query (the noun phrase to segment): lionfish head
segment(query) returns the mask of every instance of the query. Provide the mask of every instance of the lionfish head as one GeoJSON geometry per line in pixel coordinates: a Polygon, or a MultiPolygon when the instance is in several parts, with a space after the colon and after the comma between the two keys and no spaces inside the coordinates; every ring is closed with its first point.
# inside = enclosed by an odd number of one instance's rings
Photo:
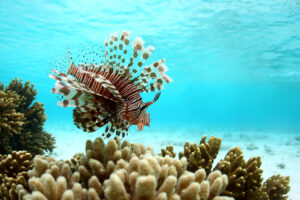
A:
{"type": "Polygon", "coordinates": [[[158,92],[155,96],[153,100],[149,102],[144,103],[141,107],[141,111],[140,114],[138,121],[138,129],[139,131],[143,130],[144,125],[145,126],[149,126],[150,124],[150,113],[146,113],[147,108],[155,102],[157,101],[161,93],[162,92],[158,92]]]}
{"type": "Polygon", "coordinates": [[[142,111],[142,112],[140,116],[138,124],[137,123],[138,129],[139,131],[143,130],[144,126],[149,126],[150,124],[150,113],[146,113],[146,110],[142,111]]]}

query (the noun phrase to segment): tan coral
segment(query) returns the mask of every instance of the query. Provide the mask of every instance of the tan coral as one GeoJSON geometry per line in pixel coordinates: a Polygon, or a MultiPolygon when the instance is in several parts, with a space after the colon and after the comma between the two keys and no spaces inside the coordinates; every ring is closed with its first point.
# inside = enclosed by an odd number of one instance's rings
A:
{"type": "Polygon", "coordinates": [[[29,188],[27,183],[28,179],[27,170],[28,170],[32,168],[32,155],[29,153],[25,151],[14,151],[10,154],[1,156],[0,161],[0,199],[17,199],[17,192],[16,188],[17,184],[22,184],[25,188],[29,188]]]}
{"type": "Polygon", "coordinates": [[[236,199],[241,199],[245,197],[245,189],[244,191],[245,186],[247,171],[246,165],[247,167],[247,165],[243,157],[243,153],[239,147],[238,147],[231,149],[226,155],[224,159],[219,161],[214,169],[216,170],[220,170],[223,174],[227,174],[228,176],[229,183],[226,189],[223,193],[223,195],[226,195],[234,197],[236,199]]]}
{"type": "MultiPolygon", "coordinates": [[[[99,137],[93,142],[87,140],[86,151],[86,155],[82,154],[78,154],[75,160],[67,162],[61,161],[56,161],[52,157],[38,156],[34,159],[34,168],[28,171],[29,179],[29,189],[21,185],[17,185],[19,199],[41,198],[60,199],[109,199],[136,200],[140,199],[151,200],[199,200],[222,200],[243,199],[248,200],[252,199],[263,200],[287,199],[286,193],[289,191],[289,178],[280,176],[272,177],[266,181],[262,187],[261,169],[260,168],[261,162],[260,157],[256,157],[250,158],[247,163],[243,157],[243,153],[239,147],[231,149],[227,154],[224,159],[220,161],[212,172],[207,173],[204,167],[192,172],[187,170],[190,160],[184,156],[179,159],[168,156],[154,156],[151,148],[146,149],[143,145],[132,144],[127,141],[121,143],[119,139],[111,140],[106,144],[99,137]],[[56,192],[53,192],[56,187],[56,192]]],[[[207,153],[211,151],[210,147],[206,146],[207,153]]],[[[218,148],[213,148],[215,153],[218,148]]],[[[209,161],[205,163],[211,165],[209,161]]]]}
{"type": "Polygon", "coordinates": [[[245,192],[245,196],[247,200],[250,200],[258,196],[258,192],[260,189],[262,185],[263,180],[262,175],[263,171],[260,167],[262,163],[260,157],[251,157],[247,162],[246,167],[247,175],[246,173],[245,180],[245,189],[244,187],[245,192]]]}
{"type": "Polygon", "coordinates": [[[261,163],[261,157],[254,157],[250,158],[247,162],[244,160],[243,153],[239,147],[237,147],[230,150],[225,157],[224,160],[219,161],[214,170],[220,170],[223,174],[227,174],[228,176],[229,183],[222,195],[231,196],[238,200],[250,200],[254,199],[261,200],[282,200],[287,199],[287,194],[289,190],[289,177],[283,177],[279,175],[270,178],[262,185],[263,180],[262,175],[263,170],[260,169],[261,163]]]}
{"type": "Polygon", "coordinates": [[[211,200],[220,194],[225,188],[228,182],[226,175],[222,175],[219,171],[212,172],[207,178],[205,187],[202,183],[206,177],[205,176],[205,172],[201,169],[196,174],[191,172],[185,171],[186,165],[186,159],[177,160],[176,158],[154,156],[150,154],[147,154],[141,158],[139,158],[137,163],[137,157],[133,157],[128,166],[125,173],[120,173],[117,169],[104,184],[105,198],[109,200],[116,199],[180,199],[184,200],[195,199],[199,199],[201,195],[204,200],[211,200]],[[172,168],[176,172],[178,168],[177,176],[171,175],[165,175],[167,171],[172,168]],[[116,195],[114,191],[119,187],[120,194],[116,195]],[[199,194],[205,190],[206,190],[208,195],[199,194]],[[137,166],[129,166],[132,165],[139,165],[137,166]],[[202,177],[202,181],[199,177],[202,177]]]}
{"type": "Polygon", "coordinates": [[[204,168],[208,174],[211,170],[213,162],[217,155],[220,148],[221,143],[221,139],[211,136],[207,142],[205,142],[207,136],[203,136],[201,140],[199,145],[195,144],[189,144],[187,141],[184,146],[184,153],[180,152],[179,155],[180,158],[184,156],[188,159],[188,165],[187,169],[194,172],[200,168],[204,168]]]}
{"type": "Polygon", "coordinates": [[[174,150],[173,146],[167,146],[166,149],[162,148],[161,151],[160,156],[164,156],[163,157],[167,155],[174,158],[176,155],[176,153],[172,150],[174,150]]]}
{"type": "Polygon", "coordinates": [[[20,98],[14,91],[3,91],[3,84],[1,84],[0,87],[0,99],[0,131],[1,135],[0,142],[0,153],[4,154],[5,153],[11,152],[13,148],[11,145],[11,139],[15,134],[19,134],[21,130],[24,123],[25,118],[23,113],[20,113],[16,111],[17,106],[20,98]]]}
{"type": "Polygon", "coordinates": [[[152,200],[157,199],[186,200],[199,199],[204,190],[208,191],[205,200],[211,200],[218,195],[225,189],[227,182],[227,176],[223,175],[219,172],[215,172],[207,177],[204,170],[200,169],[195,173],[186,171],[187,165],[187,161],[185,157],[178,159],[167,156],[166,157],[154,156],[152,149],[148,150],[142,145],[132,144],[125,142],[121,144],[119,140],[111,140],[105,145],[103,141],[98,138],[94,142],[88,141],[86,147],[86,156],[81,155],[79,164],[75,165],[73,173],[70,162],[57,161],[51,157],[37,156],[34,160],[34,168],[27,173],[31,177],[28,182],[29,189],[19,184],[17,188],[20,199],[28,199],[33,198],[58,200],[59,199],[111,199],[116,200],[139,199],[152,200]],[[201,184],[206,181],[208,184],[201,184]]]}
{"type": "Polygon", "coordinates": [[[289,184],[290,182],[290,178],[279,175],[275,175],[267,179],[263,185],[262,190],[268,194],[269,200],[287,200],[289,196],[285,195],[289,192],[290,188],[289,184]]]}
{"type": "Polygon", "coordinates": [[[43,125],[46,119],[44,112],[43,104],[36,101],[34,102],[37,92],[33,85],[28,81],[24,83],[16,78],[10,82],[10,84],[4,88],[4,84],[0,84],[0,131],[1,135],[0,140],[0,153],[4,154],[9,153],[13,150],[25,150],[33,154],[42,154],[46,151],[52,151],[56,140],[48,133],[43,130],[43,125]]]}

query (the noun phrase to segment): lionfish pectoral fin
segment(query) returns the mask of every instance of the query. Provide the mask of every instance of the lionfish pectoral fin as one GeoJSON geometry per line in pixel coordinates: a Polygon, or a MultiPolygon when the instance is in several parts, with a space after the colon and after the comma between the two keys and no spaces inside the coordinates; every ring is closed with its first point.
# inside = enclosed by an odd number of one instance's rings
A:
{"type": "Polygon", "coordinates": [[[161,94],[160,90],[155,96],[153,100],[151,101],[146,103],[147,107],[148,107],[154,103],[158,100],[161,94]]]}
{"type": "Polygon", "coordinates": [[[157,101],[161,94],[160,90],[155,96],[152,102],[153,102],[153,103],[157,101]]]}
{"type": "Polygon", "coordinates": [[[100,113],[96,110],[98,110],[98,108],[82,107],[81,107],[77,107],[77,108],[73,110],[73,114],[74,124],[79,128],[86,132],[93,132],[107,124],[108,120],[107,119],[109,114],[108,113],[104,111],[100,113]]]}
{"type": "Polygon", "coordinates": [[[109,138],[113,135],[115,134],[117,136],[122,138],[126,137],[124,136],[128,134],[128,129],[130,125],[126,120],[120,120],[119,118],[118,122],[112,119],[108,122],[104,132],[102,135],[102,137],[109,138]]]}

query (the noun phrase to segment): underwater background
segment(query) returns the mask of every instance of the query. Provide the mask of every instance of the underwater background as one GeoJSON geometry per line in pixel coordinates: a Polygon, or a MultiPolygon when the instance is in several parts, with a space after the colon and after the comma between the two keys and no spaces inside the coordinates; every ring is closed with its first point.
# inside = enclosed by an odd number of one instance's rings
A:
{"type": "MultiPolygon", "coordinates": [[[[287,171],[291,160],[300,160],[300,144],[292,140],[300,133],[300,0],[260,0],[254,1],[246,0],[146,1],[11,1],[0,0],[0,81],[7,84],[15,77],[21,78],[24,82],[30,80],[38,90],[37,101],[44,103],[47,118],[45,129],[56,137],[58,150],[66,140],[68,146],[75,145],[78,139],[83,145],[76,150],[84,151],[85,137],[96,137],[101,135],[103,128],[92,134],[85,133],[74,126],[71,108],[62,108],[57,106],[57,97],[49,92],[55,83],[48,76],[53,64],[53,59],[62,56],[68,47],[75,52],[91,44],[103,44],[105,37],[114,32],[128,30],[132,33],[131,40],[140,35],[148,45],[153,45],[155,50],[147,63],[149,64],[162,58],[166,58],[165,64],[169,67],[168,75],[173,78],[173,83],[166,85],[158,101],[149,110],[151,117],[150,127],[146,127],[144,132],[137,132],[137,127],[130,127],[129,132],[129,139],[142,141],[155,136],[155,140],[147,142],[154,145],[176,144],[174,135],[181,145],[189,138],[197,143],[204,134],[222,137],[225,148],[229,149],[233,140],[235,146],[243,146],[255,145],[254,151],[245,154],[251,156],[261,155],[269,147],[275,152],[281,142],[288,148],[287,152],[282,152],[289,156],[285,161],[275,153],[270,158],[275,166],[281,161],[285,163],[287,171]],[[283,137],[287,138],[283,143],[283,137]]],[[[300,180],[291,178],[293,192],[300,188],[300,180]]],[[[293,176],[282,169],[276,168],[268,174],[277,173],[293,176]]],[[[155,94],[142,95],[145,100],[151,100],[155,94]]],[[[57,150],[56,156],[60,157],[63,152],[57,150]]],[[[267,171],[268,164],[264,164],[263,169],[267,171]]],[[[72,155],[77,152],[68,152],[72,155]]]]}

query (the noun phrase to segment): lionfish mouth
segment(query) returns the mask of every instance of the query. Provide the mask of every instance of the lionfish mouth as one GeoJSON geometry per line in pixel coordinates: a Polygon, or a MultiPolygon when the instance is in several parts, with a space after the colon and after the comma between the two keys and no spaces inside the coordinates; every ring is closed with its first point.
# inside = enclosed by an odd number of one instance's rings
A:
{"type": "Polygon", "coordinates": [[[144,123],[140,122],[141,123],[138,123],[137,127],[138,125],[138,130],[141,131],[142,131],[144,127],[144,123]]]}
{"type": "MultiPolygon", "coordinates": [[[[165,74],[168,69],[164,63],[165,58],[146,66],[144,64],[154,50],[153,46],[144,47],[144,42],[140,37],[136,37],[131,46],[129,40],[130,32],[123,32],[119,38],[117,34],[112,34],[109,39],[107,38],[104,43],[105,47],[105,51],[103,54],[103,59],[100,65],[89,63],[78,63],[77,67],[73,61],[66,74],[53,69],[53,74],[48,75],[57,82],[51,92],[62,95],[65,99],[57,104],[63,107],[74,107],[73,116],[75,125],[87,132],[93,132],[106,125],[105,132],[101,135],[108,138],[114,134],[123,137],[128,134],[128,128],[137,121],[140,111],[139,109],[143,103],[140,92],[152,92],[162,90],[164,83],[169,83],[173,80],[165,74]],[[126,119],[121,119],[115,116],[123,116],[128,115],[130,120],[126,119]],[[134,52],[128,56],[127,52],[134,52]],[[131,47],[133,51],[128,51],[131,47]]],[[[144,126],[149,126],[149,122],[141,121],[137,124],[139,131],[143,130],[144,126]]],[[[159,98],[160,91],[152,101],[146,103],[147,108],[159,98]]]]}

